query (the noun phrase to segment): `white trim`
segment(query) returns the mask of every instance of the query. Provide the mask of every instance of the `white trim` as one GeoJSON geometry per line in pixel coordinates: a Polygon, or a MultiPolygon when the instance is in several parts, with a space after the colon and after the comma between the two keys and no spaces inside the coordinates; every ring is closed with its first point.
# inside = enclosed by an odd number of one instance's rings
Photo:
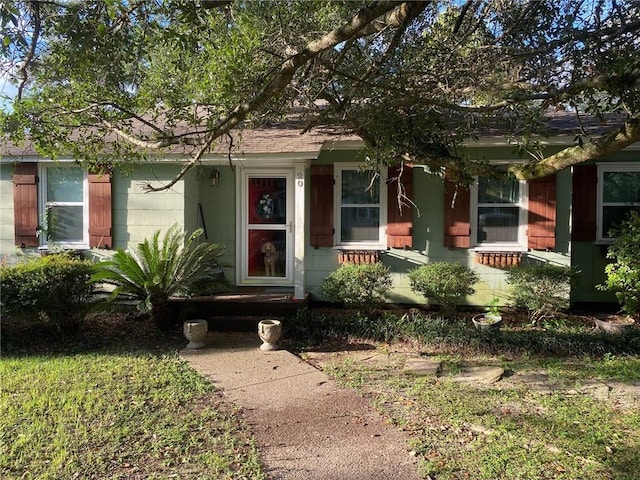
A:
{"type": "MultiPolygon", "coordinates": [[[[83,193],[82,207],[83,211],[83,223],[82,230],[83,236],[82,241],[77,242],[59,243],[54,243],[50,245],[45,235],[39,235],[40,249],[46,249],[50,247],[57,247],[73,249],[89,249],[89,187],[87,170],[83,167],[77,166],[82,171],[83,177],[82,183],[83,193]]],[[[42,225],[45,220],[45,213],[47,206],[47,169],[57,166],[59,162],[53,163],[38,163],[38,174],[39,178],[38,191],[38,214],[39,224],[42,225]]],[[[60,206],[79,206],[79,202],[54,202],[60,206]]]]}
{"type": "Polygon", "coordinates": [[[46,164],[65,163],[77,163],[77,161],[70,157],[65,157],[54,159],[42,157],[36,155],[20,156],[2,155],[0,158],[0,163],[4,164],[25,163],[42,163],[46,164]]]}
{"type": "Polygon", "coordinates": [[[293,265],[294,298],[299,299],[303,299],[305,295],[305,208],[306,191],[306,166],[298,162],[294,168],[294,199],[293,242],[294,246],[293,265]]]}
{"type": "Polygon", "coordinates": [[[342,171],[363,169],[363,165],[356,163],[334,163],[334,179],[335,183],[334,194],[334,216],[335,220],[334,237],[334,245],[336,249],[361,249],[382,250],[387,248],[386,232],[387,222],[387,195],[388,189],[386,183],[387,172],[383,168],[379,173],[379,204],[363,204],[357,206],[364,207],[372,207],[380,209],[378,242],[361,242],[357,241],[349,242],[341,242],[341,211],[342,205],[341,201],[342,187],[342,171]]]}
{"type": "MultiPolygon", "coordinates": [[[[604,172],[640,172],[640,163],[626,162],[600,162],[595,165],[597,165],[597,193],[596,210],[596,239],[595,243],[605,245],[614,243],[615,239],[610,237],[604,237],[603,227],[604,225],[603,215],[604,201],[603,197],[604,193],[604,172]]],[[[622,202],[618,204],[607,203],[608,205],[617,206],[640,206],[640,202],[622,202]]]]}
{"type": "Polygon", "coordinates": [[[491,206],[499,207],[503,206],[515,208],[519,206],[519,213],[518,240],[515,242],[491,243],[493,242],[479,243],[477,239],[478,235],[478,176],[475,181],[470,187],[470,246],[473,251],[528,251],[528,245],[527,231],[528,223],[528,183],[523,180],[519,180],[519,198],[517,204],[508,203],[502,204],[491,204],[491,206]]]}
{"type": "MultiPolygon", "coordinates": [[[[519,143],[509,138],[506,134],[505,136],[487,136],[479,137],[477,140],[473,139],[464,141],[463,146],[467,148],[480,147],[498,147],[517,146],[519,143]]],[[[560,146],[569,147],[578,146],[575,142],[575,135],[571,134],[561,134],[548,137],[537,136],[536,140],[543,146],[560,146]]],[[[620,150],[623,151],[640,150],[640,142],[636,142],[620,150]]]]}
{"type": "Polygon", "coordinates": [[[350,140],[325,140],[321,148],[322,151],[343,150],[361,150],[367,147],[364,141],[360,139],[352,139],[350,140]]]}
{"type": "MultiPolygon", "coordinates": [[[[269,167],[278,167],[276,168],[290,167],[297,163],[310,164],[311,161],[317,159],[319,152],[291,152],[289,153],[263,154],[248,154],[240,156],[234,155],[231,156],[231,164],[242,168],[261,167],[268,163],[269,167]]],[[[200,163],[204,165],[229,165],[229,157],[226,155],[209,155],[202,158],[200,163]]]]}

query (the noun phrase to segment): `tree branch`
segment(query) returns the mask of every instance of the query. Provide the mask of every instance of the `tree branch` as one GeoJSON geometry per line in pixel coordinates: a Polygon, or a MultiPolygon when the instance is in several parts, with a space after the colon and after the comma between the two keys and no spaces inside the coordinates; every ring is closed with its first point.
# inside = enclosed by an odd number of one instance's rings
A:
{"type": "MultiPolygon", "coordinates": [[[[216,138],[229,132],[245,119],[247,115],[274,97],[279,97],[291,82],[296,72],[300,67],[316,57],[321,53],[335,47],[343,42],[356,38],[360,38],[375,33],[388,26],[396,27],[402,24],[409,12],[413,10],[409,2],[379,2],[362,9],[347,23],[325,34],[319,38],[309,43],[299,52],[283,62],[279,72],[269,81],[248,101],[238,106],[225,118],[220,121],[210,132],[196,155],[185,164],[178,175],[164,187],[152,187],[148,184],[146,191],[158,191],[170,188],[201,160],[200,159],[216,138]]],[[[428,2],[417,2],[423,10],[428,2]]]]}
{"type": "Polygon", "coordinates": [[[525,180],[541,177],[557,172],[567,167],[595,159],[607,154],[621,150],[640,140],[640,117],[636,116],[627,120],[622,127],[607,134],[582,146],[575,146],[567,148],[538,162],[524,165],[515,165],[509,168],[515,174],[518,179],[525,180]]]}
{"type": "Polygon", "coordinates": [[[357,90],[359,85],[365,82],[379,71],[382,66],[393,53],[402,38],[403,35],[413,19],[415,19],[424,8],[424,6],[419,3],[411,3],[405,11],[405,17],[399,25],[391,40],[382,54],[374,61],[372,63],[365,73],[357,80],[355,85],[350,89],[349,93],[344,96],[344,101],[349,101],[349,100],[357,90]]]}
{"type": "Polygon", "coordinates": [[[24,60],[24,62],[20,68],[18,74],[21,78],[20,84],[18,85],[16,97],[18,102],[22,99],[23,90],[28,80],[27,70],[33,60],[41,30],[41,26],[40,6],[38,2],[32,1],[30,4],[33,11],[34,23],[34,30],[29,50],[24,60]]]}

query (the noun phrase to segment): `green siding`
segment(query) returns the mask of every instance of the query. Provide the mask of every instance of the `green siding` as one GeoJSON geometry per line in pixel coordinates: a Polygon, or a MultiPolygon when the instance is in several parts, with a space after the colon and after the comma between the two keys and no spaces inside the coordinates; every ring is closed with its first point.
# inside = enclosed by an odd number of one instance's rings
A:
{"type": "Polygon", "coordinates": [[[604,269],[607,263],[606,257],[606,246],[583,242],[576,242],[573,247],[572,256],[572,264],[579,272],[577,281],[572,291],[572,302],[578,303],[605,302],[616,302],[615,295],[611,293],[599,290],[596,286],[604,283],[606,279],[604,269]]]}
{"type": "Polygon", "coordinates": [[[6,164],[0,165],[0,256],[15,254],[14,237],[14,226],[13,194],[12,171],[12,165],[6,164]]]}
{"type": "Polygon", "coordinates": [[[556,203],[557,207],[556,214],[556,244],[555,251],[566,256],[570,254],[571,248],[570,221],[571,215],[572,179],[570,168],[557,173],[557,194],[556,203]]]}
{"type": "Polygon", "coordinates": [[[200,226],[198,206],[199,196],[199,184],[203,179],[200,171],[196,169],[193,169],[185,175],[184,180],[184,228],[186,232],[190,233],[196,230],[200,226]]]}
{"type": "MultiPolygon", "coordinates": [[[[209,242],[223,244],[226,253],[220,258],[220,263],[228,266],[224,268],[226,277],[229,281],[234,281],[235,275],[236,236],[236,173],[227,165],[214,167],[202,167],[199,173],[202,179],[199,185],[199,194],[202,207],[202,216],[206,229],[209,242]],[[219,169],[219,186],[212,187],[208,180],[213,168],[219,169]]],[[[198,224],[202,226],[202,218],[198,224]]]]}
{"type": "MultiPolygon", "coordinates": [[[[141,186],[148,182],[160,183],[172,180],[179,171],[180,165],[151,163],[140,165],[131,176],[113,175],[113,219],[114,247],[131,248],[158,229],[165,229],[175,223],[189,232],[200,226],[206,227],[207,241],[222,244],[226,250],[220,262],[230,266],[224,269],[228,279],[234,282],[237,251],[236,172],[228,165],[199,167],[191,171],[172,188],[163,192],[145,193],[141,186]],[[219,184],[211,187],[209,177],[214,168],[219,170],[219,184]]],[[[483,305],[496,295],[506,303],[508,299],[505,271],[475,263],[475,253],[471,250],[446,248],[443,243],[444,197],[442,178],[430,174],[423,168],[417,165],[414,172],[414,200],[418,207],[413,213],[413,247],[407,250],[389,249],[382,253],[382,261],[392,269],[393,287],[389,300],[399,303],[423,303],[424,299],[411,292],[407,275],[408,270],[425,263],[444,260],[459,262],[476,270],[482,279],[476,286],[477,293],[464,301],[469,305],[483,305]]],[[[572,302],[616,302],[612,294],[598,290],[595,286],[604,282],[605,248],[589,243],[570,243],[570,233],[572,182],[570,169],[557,173],[557,192],[556,248],[554,252],[527,252],[526,257],[531,261],[576,266],[580,271],[578,282],[572,293],[572,302]]],[[[320,289],[324,278],[338,267],[338,250],[331,248],[314,248],[309,246],[309,224],[307,219],[305,245],[305,290],[320,299],[320,289]]],[[[12,165],[4,164],[0,166],[0,255],[14,254],[12,165]]],[[[332,164],[336,162],[364,162],[363,151],[324,149],[314,164],[332,164]]],[[[472,148],[468,150],[474,157],[488,160],[518,159],[512,147],[499,148],[472,148]]],[[[608,156],[608,162],[639,161],[640,151],[625,151],[608,156]]],[[[306,219],[311,214],[307,191],[306,219]]],[[[310,172],[307,168],[306,186],[310,185],[310,172]]]]}
{"type": "Polygon", "coordinates": [[[114,243],[114,248],[132,248],[159,229],[164,230],[175,224],[185,229],[185,179],[181,180],[169,190],[158,192],[145,192],[141,187],[147,183],[159,184],[171,181],[179,171],[179,165],[144,164],[139,166],[129,177],[117,173],[113,175],[113,188],[112,192],[113,212],[112,224],[114,243]]]}
{"type": "MultiPolygon", "coordinates": [[[[496,295],[508,304],[508,288],[505,271],[475,263],[475,252],[465,249],[450,249],[444,246],[444,188],[442,180],[439,176],[429,174],[424,168],[417,166],[414,170],[414,201],[419,209],[413,213],[413,248],[408,250],[398,249],[389,249],[382,254],[382,262],[392,269],[393,288],[390,294],[390,301],[397,303],[424,303],[424,299],[412,292],[408,281],[407,272],[418,265],[438,261],[450,261],[462,263],[475,270],[480,277],[475,294],[465,299],[466,305],[485,305],[496,295]]],[[[569,228],[571,189],[571,175],[569,169],[558,173],[557,184],[557,200],[559,207],[557,213],[556,252],[528,252],[527,257],[533,261],[569,265],[570,261],[570,232],[569,228]]],[[[305,259],[306,269],[306,289],[316,298],[321,299],[321,285],[325,277],[338,267],[338,251],[331,248],[310,248],[307,236],[305,259]]],[[[332,151],[320,156],[318,163],[326,164],[348,161],[355,162],[362,158],[360,153],[355,151],[332,151]]],[[[511,149],[488,148],[490,149],[477,149],[472,152],[476,157],[488,160],[497,159],[517,159],[511,149]]],[[[307,204],[307,219],[311,207],[307,204]]]]}
{"type": "MultiPolygon", "coordinates": [[[[602,291],[596,287],[605,282],[606,278],[604,270],[607,263],[606,254],[607,249],[605,245],[600,245],[589,242],[576,242],[572,244],[571,255],[571,263],[579,272],[577,282],[572,291],[571,299],[572,303],[617,303],[614,293],[602,291]]],[[[614,162],[640,162],[640,150],[628,150],[614,153],[593,163],[614,162]]]]}

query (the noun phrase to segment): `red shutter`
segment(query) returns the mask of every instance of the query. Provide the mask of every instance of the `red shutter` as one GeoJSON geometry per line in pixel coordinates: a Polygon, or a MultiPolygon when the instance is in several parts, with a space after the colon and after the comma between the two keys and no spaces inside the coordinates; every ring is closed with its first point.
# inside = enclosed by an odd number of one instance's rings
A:
{"type": "MultiPolygon", "coordinates": [[[[388,191],[387,228],[387,246],[394,248],[412,248],[412,228],[413,212],[411,207],[408,204],[402,205],[402,212],[398,204],[398,181],[393,181],[389,184],[388,191]]],[[[405,189],[405,195],[411,200],[413,196],[413,166],[404,164],[401,181],[405,189]]],[[[400,174],[400,166],[389,167],[388,176],[389,179],[396,177],[400,174]]]]}
{"type": "Polygon", "coordinates": [[[113,244],[112,239],[112,214],[111,191],[111,175],[107,173],[103,174],[88,174],[89,196],[89,243],[90,247],[105,248],[111,248],[113,244]]]}
{"type": "Polygon", "coordinates": [[[14,213],[15,245],[22,247],[35,247],[39,245],[39,241],[36,235],[38,226],[37,179],[37,163],[20,163],[15,166],[13,177],[14,188],[13,192],[14,204],[14,213]]]}
{"type": "Polygon", "coordinates": [[[445,171],[444,190],[444,246],[450,248],[470,248],[470,192],[469,188],[462,187],[449,180],[449,175],[445,171]]]}
{"type": "Polygon", "coordinates": [[[597,199],[597,167],[594,165],[579,165],[574,167],[573,174],[572,209],[572,233],[571,237],[573,241],[581,241],[590,242],[595,241],[597,228],[596,223],[597,199]]]}
{"type": "Polygon", "coordinates": [[[333,166],[329,165],[311,165],[311,186],[310,191],[311,195],[310,202],[311,207],[310,216],[310,244],[315,247],[329,247],[333,246],[334,231],[333,224],[333,195],[334,183],[333,166]]]}
{"type": "Polygon", "coordinates": [[[555,246],[556,206],[556,175],[554,174],[545,177],[529,181],[528,219],[528,248],[536,250],[553,250],[555,246]]]}

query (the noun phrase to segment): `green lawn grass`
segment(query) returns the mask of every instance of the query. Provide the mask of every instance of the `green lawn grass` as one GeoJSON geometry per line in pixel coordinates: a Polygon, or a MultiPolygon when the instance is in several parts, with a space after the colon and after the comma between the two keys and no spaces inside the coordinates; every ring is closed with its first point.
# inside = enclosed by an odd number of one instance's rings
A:
{"type": "MultiPolygon", "coordinates": [[[[462,359],[458,356],[441,355],[447,370],[441,376],[417,378],[400,374],[398,361],[371,363],[348,358],[328,364],[325,369],[343,384],[358,389],[373,401],[384,416],[410,435],[410,447],[421,461],[421,470],[425,478],[435,479],[514,480],[560,479],[603,480],[636,480],[640,471],[640,399],[622,405],[613,399],[601,400],[575,391],[586,379],[598,379],[605,383],[613,381],[637,385],[640,378],[640,363],[636,357],[582,358],[578,361],[521,357],[506,362],[510,367],[523,371],[546,371],[554,385],[564,387],[550,393],[539,392],[525,386],[497,385],[491,388],[480,388],[454,381],[452,376],[462,359]]],[[[484,357],[477,361],[499,364],[506,361],[484,357]]]]}
{"type": "MultiPolygon", "coordinates": [[[[124,338],[74,353],[67,348],[52,354],[28,354],[23,343],[20,352],[0,359],[0,377],[3,381],[0,396],[0,477],[4,479],[139,479],[146,478],[215,479],[263,479],[254,443],[233,408],[222,401],[209,382],[196,373],[171,349],[160,348],[164,353],[134,349],[124,338]]],[[[47,350],[40,341],[39,350],[47,350]]],[[[2,332],[10,337],[12,332],[2,332]]]]}
{"type": "Polygon", "coordinates": [[[596,330],[589,316],[571,315],[545,320],[542,325],[533,326],[515,312],[509,315],[501,331],[477,332],[471,323],[472,312],[462,312],[453,319],[419,311],[410,315],[388,311],[371,317],[344,310],[306,312],[295,320],[290,331],[300,334],[290,343],[305,356],[306,350],[320,352],[320,366],[344,386],[357,389],[377,407],[384,417],[407,433],[410,439],[409,448],[420,461],[423,477],[432,480],[637,480],[640,475],[640,329],[634,328],[620,335],[609,335],[596,330]],[[467,364],[505,368],[507,378],[490,386],[456,381],[455,376],[467,364]],[[420,377],[408,376],[401,371],[408,357],[426,356],[443,362],[439,375],[420,377]],[[547,380],[542,389],[508,378],[518,373],[547,380]],[[362,349],[364,345],[374,349],[351,355],[345,351],[362,349]],[[343,352],[322,358],[322,351],[343,352]],[[339,344],[349,338],[352,344],[339,344]]]}

